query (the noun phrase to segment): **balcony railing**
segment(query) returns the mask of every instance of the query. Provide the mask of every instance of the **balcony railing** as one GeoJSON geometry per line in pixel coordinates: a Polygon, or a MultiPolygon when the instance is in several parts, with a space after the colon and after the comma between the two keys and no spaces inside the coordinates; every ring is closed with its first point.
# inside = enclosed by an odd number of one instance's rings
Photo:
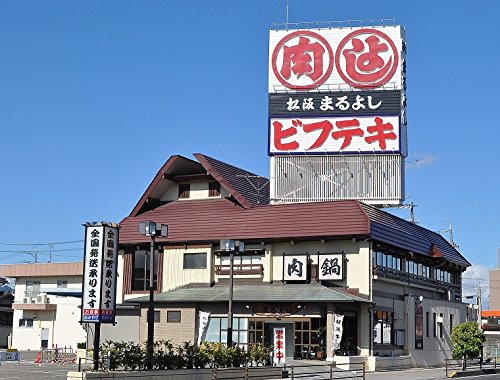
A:
{"type": "MultiPolygon", "coordinates": [[[[233,264],[233,275],[259,275],[263,274],[264,269],[262,264],[233,264]]],[[[230,275],[230,265],[215,265],[215,273],[218,275],[230,275]]]]}
{"type": "Polygon", "coordinates": [[[420,285],[427,286],[433,286],[445,289],[451,289],[457,294],[461,293],[461,289],[458,284],[450,283],[441,281],[427,277],[414,274],[390,268],[383,267],[379,266],[373,266],[373,274],[376,275],[380,278],[387,278],[420,285]]]}

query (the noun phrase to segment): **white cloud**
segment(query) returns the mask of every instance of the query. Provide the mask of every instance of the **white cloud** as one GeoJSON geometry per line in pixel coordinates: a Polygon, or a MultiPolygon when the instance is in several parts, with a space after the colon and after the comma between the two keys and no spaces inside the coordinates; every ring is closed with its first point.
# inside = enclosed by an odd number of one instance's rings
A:
{"type": "Polygon", "coordinates": [[[484,265],[478,264],[473,264],[463,273],[462,294],[464,296],[475,296],[471,299],[464,299],[464,302],[471,303],[475,303],[479,292],[479,287],[481,290],[481,301],[483,310],[487,310],[489,307],[489,268],[484,265]]]}
{"type": "Polygon", "coordinates": [[[407,163],[407,167],[409,170],[412,169],[419,169],[425,166],[433,164],[438,158],[438,156],[430,154],[431,153],[425,153],[413,152],[408,158],[407,163]]]}

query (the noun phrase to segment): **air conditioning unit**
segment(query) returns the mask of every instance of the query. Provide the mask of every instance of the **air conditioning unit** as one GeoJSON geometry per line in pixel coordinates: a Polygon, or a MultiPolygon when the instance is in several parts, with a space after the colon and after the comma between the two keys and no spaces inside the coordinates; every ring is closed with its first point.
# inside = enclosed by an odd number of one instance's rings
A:
{"type": "Polygon", "coordinates": [[[32,301],[31,297],[24,297],[23,300],[23,304],[28,304],[32,303],[32,301]]]}
{"type": "Polygon", "coordinates": [[[37,301],[35,302],[40,303],[44,303],[42,304],[48,303],[48,301],[47,294],[45,293],[40,293],[37,297],[37,301]]]}

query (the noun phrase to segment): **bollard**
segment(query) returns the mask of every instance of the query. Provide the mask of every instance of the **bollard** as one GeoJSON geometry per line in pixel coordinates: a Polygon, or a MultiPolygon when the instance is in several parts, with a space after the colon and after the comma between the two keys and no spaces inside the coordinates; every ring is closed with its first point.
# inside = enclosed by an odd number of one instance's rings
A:
{"type": "Polygon", "coordinates": [[[83,359],[79,358],[78,361],[78,372],[81,372],[81,360],[83,359]]]}
{"type": "Polygon", "coordinates": [[[294,367],[292,364],[290,368],[291,368],[291,379],[293,380],[294,378],[294,367]]]}
{"type": "Polygon", "coordinates": [[[331,363],[329,367],[329,379],[332,380],[333,378],[333,363],[331,363]]]}
{"type": "Polygon", "coordinates": [[[364,361],[362,364],[362,371],[363,377],[361,378],[365,379],[366,371],[366,365],[364,361]]]}
{"type": "Polygon", "coordinates": [[[244,379],[247,380],[249,379],[249,375],[248,370],[249,372],[248,368],[248,364],[246,367],[245,365],[245,375],[244,379]]]}

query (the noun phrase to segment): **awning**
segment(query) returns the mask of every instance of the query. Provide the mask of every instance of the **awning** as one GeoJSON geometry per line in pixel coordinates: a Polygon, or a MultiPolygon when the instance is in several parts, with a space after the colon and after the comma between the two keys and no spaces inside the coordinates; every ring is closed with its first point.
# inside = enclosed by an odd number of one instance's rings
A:
{"type": "MultiPolygon", "coordinates": [[[[341,288],[331,288],[316,283],[304,284],[278,284],[261,284],[257,285],[249,284],[235,284],[233,290],[233,302],[358,302],[369,303],[370,301],[364,298],[349,293],[341,288]]],[[[154,302],[174,303],[185,302],[224,302],[229,300],[229,288],[226,283],[225,285],[207,286],[191,286],[179,288],[158,294],[154,294],[154,302]]],[[[149,296],[142,296],[137,298],[129,299],[125,302],[145,303],[149,301],[149,296]]]]}

